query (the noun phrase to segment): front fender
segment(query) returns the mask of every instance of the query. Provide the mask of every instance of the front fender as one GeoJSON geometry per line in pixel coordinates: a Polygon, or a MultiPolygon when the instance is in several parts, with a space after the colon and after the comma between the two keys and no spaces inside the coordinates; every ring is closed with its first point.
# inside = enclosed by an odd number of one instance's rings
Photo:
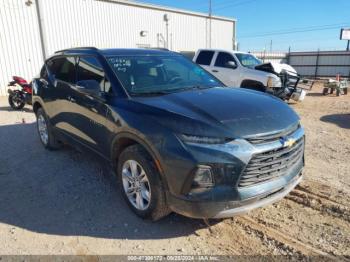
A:
{"type": "Polygon", "coordinates": [[[116,134],[112,141],[110,152],[110,157],[112,164],[116,170],[116,165],[118,157],[118,156],[121,152],[118,143],[121,139],[130,139],[136,142],[145,148],[145,149],[157,163],[156,165],[161,176],[161,178],[164,183],[163,183],[166,187],[167,190],[168,188],[167,181],[164,176],[164,171],[162,167],[163,165],[163,161],[159,152],[146,137],[141,133],[136,130],[133,131],[129,130],[120,132],[116,134]]]}

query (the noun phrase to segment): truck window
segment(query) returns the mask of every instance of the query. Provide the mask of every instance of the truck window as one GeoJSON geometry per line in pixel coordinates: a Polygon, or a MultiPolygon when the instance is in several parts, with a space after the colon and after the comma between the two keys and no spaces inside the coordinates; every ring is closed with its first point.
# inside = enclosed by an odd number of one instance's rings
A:
{"type": "Polygon", "coordinates": [[[200,51],[200,52],[196,59],[196,63],[202,65],[207,65],[209,66],[213,57],[214,53],[214,51],[200,51]]]}
{"type": "Polygon", "coordinates": [[[227,63],[230,62],[234,62],[236,65],[236,63],[232,55],[228,53],[220,52],[217,57],[215,64],[215,66],[219,67],[223,67],[225,68],[227,67],[227,63]]]}

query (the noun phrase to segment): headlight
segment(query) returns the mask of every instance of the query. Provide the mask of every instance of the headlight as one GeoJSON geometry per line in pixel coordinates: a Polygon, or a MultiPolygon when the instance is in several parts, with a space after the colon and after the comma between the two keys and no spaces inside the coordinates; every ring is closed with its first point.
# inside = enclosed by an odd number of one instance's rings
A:
{"type": "Polygon", "coordinates": [[[281,82],[280,78],[270,76],[269,78],[268,76],[267,87],[271,88],[276,87],[280,87],[282,86],[282,82],[281,82]]]}
{"type": "Polygon", "coordinates": [[[222,144],[226,143],[230,141],[230,139],[225,138],[207,137],[203,136],[199,136],[183,134],[180,136],[183,141],[188,143],[207,144],[222,144]]]}

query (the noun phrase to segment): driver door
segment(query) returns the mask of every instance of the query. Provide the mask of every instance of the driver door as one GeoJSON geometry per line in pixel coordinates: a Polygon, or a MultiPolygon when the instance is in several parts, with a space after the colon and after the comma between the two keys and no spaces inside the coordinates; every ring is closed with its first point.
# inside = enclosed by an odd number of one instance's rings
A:
{"type": "Polygon", "coordinates": [[[108,152],[108,147],[106,143],[106,139],[108,132],[106,125],[106,117],[108,109],[106,103],[106,98],[105,94],[110,90],[105,90],[110,88],[110,84],[105,75],[103,67],[96,56],[79,56],[77,63],[77,80],[74,89],[74,93],[71,98],[76,105],[75,124],[78,130],[77,134],[81,142],[90,148],[99,153],[106,156],[108,152]]]}
{"type": "Polygon", "coordinates": [[[237,63],[232,54],[225,52],[218,52],[215,57],[214,60],[211,72],[214,75],[223,82],[226,86],[233,87],[239,87],[239,73],[237,67],[237,63]]]}

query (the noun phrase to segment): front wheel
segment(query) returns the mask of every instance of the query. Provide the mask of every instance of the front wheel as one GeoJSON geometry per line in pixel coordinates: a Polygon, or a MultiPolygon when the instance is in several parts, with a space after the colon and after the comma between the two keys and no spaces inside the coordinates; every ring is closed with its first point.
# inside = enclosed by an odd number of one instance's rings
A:
{"type": "Polygon", "coordinates": [[[133,145],[125,149],[121,154],[118,160],[118,176],[121,192],[126,201],[135,214],[143,218],[148,218],[153,220],[157,220],[169,214],[170,210],[166,203],[164,188],[158,171],[154,164],[154,162],[147,152],[139,145],[133,145]]]}
{"type": "Polygon", "coordinates": [[[25,106],[25,102],[24,95],[19,91],[14,91],[9,95],[8,100],[8,101],[11,107],[12,108],[16,110],[20,110],[21,109],[25,106]]]}

